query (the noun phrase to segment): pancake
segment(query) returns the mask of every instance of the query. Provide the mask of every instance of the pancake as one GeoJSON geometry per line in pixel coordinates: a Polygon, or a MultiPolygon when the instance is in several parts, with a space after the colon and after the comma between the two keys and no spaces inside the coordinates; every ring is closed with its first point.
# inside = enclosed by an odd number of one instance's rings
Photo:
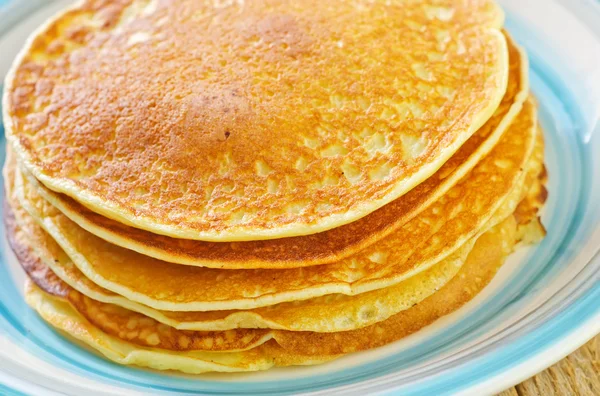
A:
{"type": "MultiPolygon", "coordinates": [[[[355,296],[329,295],[308,300],[303,303],[292,302],[246,311],[172,312],[168,311],[159,311],[129,300],[98,286],[82,274],[59,247],[48,249],[44,238],[48,238],[47,234],[33,223],[31,218],[24,217],[18,208],[14,209],[20,228],[12,215],[12,209],[8,208],[6,220],[10,243],[17,256],[22,256],[22,251],[33,249],[38,259],[28,267],[26,259],[21,258],[20,261],[32,278],[45,289],[43,281],[37,280],[36,273],[45,280],[47,269],[52,269],[52,276],[58,275],[59,279],[80,292],[73,292],[68,295],[83,304],[90,301],[87,296],[102,302],[115,304],[166,324],[196,330],[227,330],[235,328],[266,328],[313,331],[343,331],[365,326],[382,320],[421,301],[443,286],[458,272],[474,242],[468,242],[450,257],[426,271],[388,288],[380,289],[355,296]],[[52,249],[57,254],[50,254],[52,249]]],[[[130,313],[122,316],[131,317],[130,313]]]]}
{"type": "MultiPolygon", "coordinates": [[[[131,360],[122,359],[122,355],[131,355],[133,351],[141,350],[143,354],[153,352],[152,367],[157,368],[157,361],[163,369],[173,369],[173,360],[184,359],[193,353],[203,356],[216,356],[217,362],[225,360],[229,357],[265,353],[268,357],[273,347],[280,354],[295,356],[301,351],[300,355],[306,361],[311,355],[320,360],[326,360],[326,356],[333,356],[375,347],[392,342],[413,332],[429,324],[438,318],[457,309],[476,295],[491,279],[507,254],[511,252],[516,231],[515,218],[511,216],[490,232],[480,238],[470,257],[468,267],[437,293],[420,304],[379,324],[354,331],[337,333],[325,333],[293,332],[270,330],[273,339],[258,347],[242,353],[213,353],[183,348],[177,342],[175,347],[164,347],[148,346],[143,340],[125,341],[118,336],[102,332],[66,301],[47,294],[34,286],[29,286],[26,292],[27,301],[35,309],[51,324],[82,340],[112,359],[117,355],[119,363],[132,364],[131,360]],[[167,358],[162,359],[163,352],[167,358]]],[[[194,332],[171,331],[173,332],[155,330],[155,338],[159,338],[159,345],[171,345],[161,340],[169,340],[179,336],[187,337],[194,332]]],[[[147,360],[137,359],[134,363],[141,365],[148,365],[147,360]]],[[[107,316],[102,316],[104,322],[107,316]]]]}
{"type": "Polygon", "coordinates": [[[135,365],[160,370],[175,370],[190,374],[198,374],[208,372],[236,372],[266,370],[275,366],[302,365],[319,364],[335,358],[337,356],[303,356],[287,353],[274,342],[265,344],[251,350],[240,352],[228,352],[224,353],[193,351],[185,352],[151,348],[145,348],[108,335],[89,323],[66,302],[46,294],[30,282],[26,283],[25,296],[27,303],[35,309],[43,319],[56,328],[91,347],[109,359],[117,363],[127,365],[135,365]]]}
{"type": "MultiPolygon", "coordinates": [[[[421,272],[449,256],[467,241],[477,235],[522,179],[525,166],[531,154],[536,130],[536,110],[530,102],[526,102],[522,111],[490,154],[481,160],[469,175],[418,217],[380,241],[356,255],[335,264],[283,270],[220,270],[179,265],[163,262],[111,244],[83,230],[37,194],[26,182],[21,183],[19,201],[28,212],[59,244],[83,273],[95,283],[130,300],[161,310],[176,311],[207,311],[231,309],[248,309],[331,294],[353,295],[390,286],[421,272]]],[[[518,199],[512,198],[512,204],[516,205],[518,199]]],[[[18,172],[16,179],[23,181],[18,172]]]]}
{"type": "Polygon", "coordinates": [[[537,164],[537,170],[538,178],[537,182],[532,182],[526,179],[526,185],[529,186],[527,194],[523,200],[518,206],[514,214],[516,220],[518,225],[517,241],[519,242],[517,246],[534,244],[542,240],[546,235],[546,231],[539,218],[539,213],[547,199],[548,195],[546,187],[548,176],[546,168],[544,164],[544,142],[543,133],[537,135],[536,147],[532,155],[532,160],[537,164]]]}
{"type": "Polygon", "coordinates": [[[68,196],[46,188],[24,169],[24,174],[40,195],[85,230],[109,242],[164,261],[182,264],[231,269],[256,268],[288,268],[330,263],[346,258],[388,235],[413,218],[447,191],[475,166],[477,162],[493,148],[520,110],[528,94],[528,64],[526,54],[507,36],[509,52],[509,78],[506,93],[494,115],[433,175],[406,194],[359,220],[321,233],[312,235],[269,240],[227,243],[209,242],[178,239],[159,235],[122,224],[94,212],[68,196]]]}
{"type": "Polygon", "coordinates": [[[480,238],[460,272],[447,284],[437,292],[417,305],[374,325],[353,331],[334,333],[296,332],[277,332],[276,341],[287,351],[318,355],[327,354],[350,353],[382,346],[411,334],[432,323],[436,320],[455,311],[472,299],[491,281],[514,245],[515,221],[511,215],[510,217],[480,238]]]}
{"type": "MultiPolygon", "coordinates": [[[[144,314],[136,317],[133,312],[117,307],[111,303],[127,308],[132,304],[127,300],[111,297],[110,292],[100,289],[86,278],[73,281],[68,270],[56,265],[52,257],[43,257],[49,253],[36,246],[36,236],[28,235],[16,225],[11,214],[11,209],[7,208],[6,225],[10,243],[26,272],[41,288],[52,294],[66,297],[81,310],[90,310],[94,312],[104,312],[108,315],[115,315],[121,313],[120,317],[127,318],[128,323],[135,317],[135,323],[146,323],[145,316],[153,318],[160,322],[179,329],[198,330],[202,327],[194,327],[194,320],[203,319],[204,326],[216,323],[215,317],[209,312],[196,314],[188,313],[186,318],[177,313],[157,312],[142,306],[129,309],[144,314]],[[79,287],[84,280],[92,287],[84,286],[82,291],[79,287]],[[57,272],[62,280],[57,280],[56,276],[50,268],[57,272]],[[69,293],[69,284],[75,287],[69,293]],[[32,246],[36,252],[31,252],[32,246]],[[109,304],[102,304],[98,302],[104,302],[109,304]]],[[[221,327],[215,326],[210,330],[222,330],[239,327],[267,327],[277,329],[291,329],[281,326],[281,322],[277,323],[277,315],[273,317],[273,310],[261,310],[250,312],[229,313],[221,319],[221,327]],[[228,323],[232,327],[225,327],[228,323]]],[[[524,235],[533,243],[537,242],[533,235],[529,235],[527,230],[533,228],[528,224],[539,224],[536,211],[522,211],[523,207],[541,207],[546,197],[527,193],[524,199],[520,202],[515,211],[527,213],[520,218],[519,227],[523,226],[525,231],[517,230],[517,234],[524,235]]],[[[542,165],[530,167],[532,171],[528,172],[525,185],[531,186],[529,191],[540,190],[543,178],[536,179],[536,172],[541,175],[542,165]]],[[[294,322],[298,321],[297,314],[307,314],[301,309],[294,311],[293,305],[286,310],[280,311],[279,316],[294,322]]],[[[240,335],[240,339],[246,337],[247,343],[261,339],[262,332],[253,336],[246,334],[240,335]]],[[[406,298],[407,294],[397,293],[391,298],[395,303],[406,298]]],[[[98,326],[102,328],[108,324],[106,316],[102,316],[98,326]]],[[[426,288],[428,282],[411,281],[410,283],[426,288]]],[[[539,144],[533,154],[543,153],[543,146],[539,144]]],[[[315,317],[314,312],[307,313],[311,319],[315,317]]],[[[410,307],[410,300],[403,302],[410,307]]],[[[422,278],[427,272],[416,276],[422,278]]],[[[223,342],[220,347],[228,347],[223,342]]],[[[455,267],[457,271],[462,262],[455,267]]],[[[133,333],[134,327],[128,330],[133,333]]],[[[19,207],[14,210],[19,213],[19,207]]],[[[232,342],[236,339],[230,336],[232,342]]],[[[297,330],[303,326],[296,326],[297,330]]],[[[384,301],[379,304],[391,302],[384,301]]],[[[163,327],[162,334],[166,332],[163,327]]],[[[479,241],[484,241],[483,236],[479,241]]],[[[216,314],[222,315],[223,311],[216,314]]],[[[318,307],[322,310],[326,307],[318,307]]],[[[84,315],[89,318],[90,314],[84,315]]],[[[75,267],[71,264],[69,268],[75,267]]]]}
{"type": "MultiPolygon", "coordinates": [[[[209,332],[199,331],[181,331],[164,325],[145,316],[114,305],[106,304],[87,298],[74,290],[47,271],[43,271],[44,264],[31,249],[19,249],[18,258],[34,282],[44,290],[67,301],[92,324],[106,333],[135,344],[173,350],[198,350],[214,352],[229,352],[250,349],[266,342],[284,332],[270,330],[242,329],[209,332]],[[41,273],[48,274],[40,278],[41,273]]],[[[508,220],[480,238],[482,246],[475,249],[474,257],[485,263],[485,260],[495,260],[509,253],[515,239],[516,223],[510,215],[508,220]]]]}
{"type": "Polygon", "coordinates": [[[278,238],[312,234],[353,222],[405,194],[438,170],[494,113],[505,93],[508,77],[508,52],[501,30],[503,11],[491,0],[402,2],[288,1],[232,2],[221,8],[210,2],[103,1],[87,0],[57,16],[31,38],[7,76],[3,110],[7,137],[24,167],[50,189],[68,195],[95,212],[130,226],[178,238],[213,241],[237,241],[278,238]]]}

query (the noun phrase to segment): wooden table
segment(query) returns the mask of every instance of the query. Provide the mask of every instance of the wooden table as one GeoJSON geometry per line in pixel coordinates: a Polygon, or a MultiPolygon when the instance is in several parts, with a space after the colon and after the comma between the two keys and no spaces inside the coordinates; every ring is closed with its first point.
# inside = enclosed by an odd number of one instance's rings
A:
{"type": "Polygon", "coordinates": [[[599,335],[577,350],[553,366],[520,384],[501,393],[497,396],[538,396],[567,395],[600,396],[600,335],[599,335]]]}

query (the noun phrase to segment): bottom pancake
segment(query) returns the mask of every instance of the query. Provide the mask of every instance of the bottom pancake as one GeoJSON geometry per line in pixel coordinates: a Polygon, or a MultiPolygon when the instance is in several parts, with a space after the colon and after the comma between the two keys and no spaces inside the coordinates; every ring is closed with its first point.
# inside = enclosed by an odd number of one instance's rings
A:
{"type": "Polygon", "coordinates": [[[86,344],[110,360],[120,364],[133,365],[160,370],[175,370],[191,374],[198,374],[206,372],[236,372],[265,370],[275,366],[304,365],[319,364],[333,359],[338,356],[302,356],[287,352],[272,341],[247,351],[222,353],[191,351],[171,351],[162,349],[143,347],[130,343],[109,335],[101,331],[82,316],[64,299],[52,296],[41,290],[32,281],[27,281],[25,295],[27,303],[36,310],[44,320],[67,335],[76,339],[86,344]]]}
{"type": "MultiPolygon", "coordinates": [[[[110,359],[123,364],[133,364],[146,367],[178,370],[190,373],[197,373],[205,371],[244,371],[263,370],[276,365],[319,363],[343,354],[380,346],[396,340],[414,332],[462,306],[482,290],[492,278],[508,254],[512,251],[518,232],[516,219],[512,215],[479,238],[460,272],[447,284],[436,293],[415,306],[375,325],[352,331],[332,333],[296,332],[272,330],[264,330],[272,339],[259,346],[243,352],[227,352],[173,351],[167,347],[158,348],[126,341],[102,331],[81,314],[65,297],[54,297],[34,286],[27,289],[27,301],[47,322],[86,343],[110,359]]],[[[184,336],[195,332],[174,330],[184,336]]],[[[236,330],[227,332],[233,340],[236,330]]]]}

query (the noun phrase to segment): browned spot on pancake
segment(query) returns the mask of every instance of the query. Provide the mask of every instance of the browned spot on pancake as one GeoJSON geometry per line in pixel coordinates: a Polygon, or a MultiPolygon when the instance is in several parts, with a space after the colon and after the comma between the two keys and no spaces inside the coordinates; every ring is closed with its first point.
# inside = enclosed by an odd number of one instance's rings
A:
{"type": "Polygon", "coordinates": [[[37,286],[49,294],[62,297],[66,297],[70,287],[54,274],[51,269],[40,260],[33,252],[32,248],[27,244],[27,240],[17,226],[13,213],[5,199],[4,206],[4,222],[9,243],[19,262],[31,280],[35,282],[37,286]]]}
{"type": "Polygon", "coordinates": [[[91,299],[71,289],[68,295],[68,301],[85,317],[92,323],[104,332],[135,344],[172,350],[183,351],[189,350],[226,351],[245,350],[258,346],[270,339],[269,330],[253,329],[239,329],[224,331],[194,331],[178,330],[170,326],[162,324],[146,316],[115,305],[102,303],[91,299]]]}

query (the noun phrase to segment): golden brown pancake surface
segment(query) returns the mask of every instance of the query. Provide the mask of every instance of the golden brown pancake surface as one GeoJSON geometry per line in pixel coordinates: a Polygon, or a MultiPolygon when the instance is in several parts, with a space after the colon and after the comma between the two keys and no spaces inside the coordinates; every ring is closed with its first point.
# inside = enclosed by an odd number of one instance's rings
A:
{"type": "Polygon", "coordinates": [[[504,19],[501,10],[490,0],[423,2],[317,1],[230,2],[221,7],[209,1],[119,1],[87,0],[56,18],[32,39],[7,80],[4,111],[8,139],[26,168],[49,188],[67,194],[98,213],[135,227],[181,238],[221,241],[275,238],[310,234],[352,222],[397,198],[434,173],[495,111],[506,90],[508,67],[507,43],[499,30],[504,19]]]}

